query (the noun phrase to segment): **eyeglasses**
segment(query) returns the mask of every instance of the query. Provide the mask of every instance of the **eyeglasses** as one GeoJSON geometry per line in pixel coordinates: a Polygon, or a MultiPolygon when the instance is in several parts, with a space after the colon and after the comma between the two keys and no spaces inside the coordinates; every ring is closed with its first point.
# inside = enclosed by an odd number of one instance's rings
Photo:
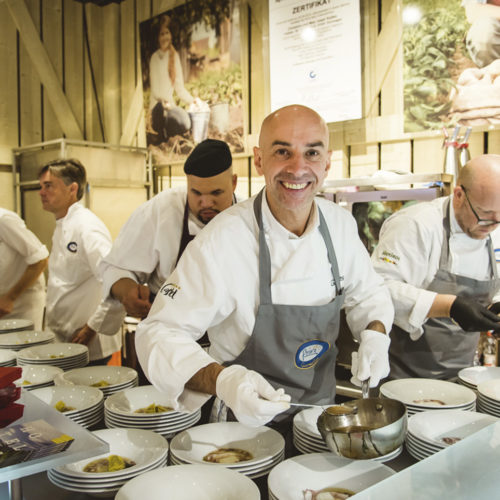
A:
{"type": "Polygon", "coordinates": [[[491,219],[484,219],[480,218],[476,211],[474,209],[468,197],[467,192],[464,186],[460,185],[461,188],[464,192],[465,196],[472,211],[477,220],[477,224],[481,226],[488,226],[498,224],[500,224],[500,221],[495,220],[491,219]]]}

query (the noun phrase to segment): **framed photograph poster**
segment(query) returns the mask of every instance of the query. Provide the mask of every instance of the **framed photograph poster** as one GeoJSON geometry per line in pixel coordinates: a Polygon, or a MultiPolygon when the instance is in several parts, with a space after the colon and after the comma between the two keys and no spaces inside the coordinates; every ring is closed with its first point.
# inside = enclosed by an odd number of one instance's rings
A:
{"type": "Polygon", "coordinates": [[[270,89],[271,105],[272,110],[294,103],[306,105],[317,111],[328,123],[361,118],[362,112],[360,25],[360,13],[359,0],[269,0],[270,89]]]}
{"type": "Polygon", "coordinates": [[[219,139],[228,143],[232,152],[236,153],[244,151],[244,130],[245,126],[242,90],[241,50],[239,21],[240,17],[238,0],[193,0],[140,23],[141,64],[143,83],[144,105],[146,120],[147,143],[157,165],[184,160],[198,143],[207,138],[219,139]]]}

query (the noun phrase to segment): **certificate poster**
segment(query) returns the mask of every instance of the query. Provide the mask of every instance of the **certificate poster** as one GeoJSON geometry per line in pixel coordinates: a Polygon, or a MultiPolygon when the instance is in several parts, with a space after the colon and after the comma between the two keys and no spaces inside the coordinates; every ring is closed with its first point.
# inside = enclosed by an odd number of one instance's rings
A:
{"type": "Polygon", "coordinates": [[[270,87],[272,111],[289,104],[300,104],[308,106],[317,111],[328,123],[362,118],[361,83],[360,18],[359,0],[269,0],[270,87]]]}

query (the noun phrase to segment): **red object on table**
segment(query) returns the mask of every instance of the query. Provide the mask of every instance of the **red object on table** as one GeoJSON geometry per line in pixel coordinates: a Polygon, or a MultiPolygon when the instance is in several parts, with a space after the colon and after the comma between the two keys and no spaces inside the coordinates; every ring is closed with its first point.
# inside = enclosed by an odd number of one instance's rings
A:
{"type": "Polygon", "coordinates": [[[13,403],[21,396],[21,387],[17,387],[13,382],[14,380],[19,379],[22,375],[22,367],[0,367],[0,427],[3,428],[19,418],[23,415],[24,405],[13,403]]]}
{"type": "Polygon", "coordinates": [[[0,409],[0,428],[3,428],[23,416],[24,405],[16,403],[10,403],[7,407],[0,409]]]}
{"type": "Polygon", "coordinates": [[[22,376],[22,367],[0,367],[0,388],[6,387],[14,381],[22,376]]]}

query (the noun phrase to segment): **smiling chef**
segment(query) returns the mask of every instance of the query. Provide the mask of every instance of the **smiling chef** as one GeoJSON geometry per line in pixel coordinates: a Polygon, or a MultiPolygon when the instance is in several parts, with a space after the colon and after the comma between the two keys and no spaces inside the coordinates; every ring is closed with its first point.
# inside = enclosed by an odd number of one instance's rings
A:
{"type": "Polygon", "coordinates": [[[258,172],[265,177],[266,187],[258,195],[227,209],[213,220],[186,249],[177,266],[159,292],[148,316],[136,329],[136,347],[140,362],[151,383],[169,396],[174,409],[194,411],[213,395],[218,397],[212,414],[253,426],[290,420],[292,414],[277,415],[289,409],[289,402],[328,404],[334,402],[336,347],[341,308],[345,308],[349,326],[360,343],[353,361],[353,382],[370,378],[370,386],[376,386],[389,372],[388,355],[389,337],[394,311],[388,290],[373,269],[368,254],[358,237],[356,224],[350,213],[327,200],[315,197],[330,167],[329,132],[326,123],[315,111],[301,105],[290,105],[272,113],[263,121],[258,147],[254,148],[254,162],[258,172]],[[212,346],[207,354],[196,342],[207,329],[212,346]]]}

